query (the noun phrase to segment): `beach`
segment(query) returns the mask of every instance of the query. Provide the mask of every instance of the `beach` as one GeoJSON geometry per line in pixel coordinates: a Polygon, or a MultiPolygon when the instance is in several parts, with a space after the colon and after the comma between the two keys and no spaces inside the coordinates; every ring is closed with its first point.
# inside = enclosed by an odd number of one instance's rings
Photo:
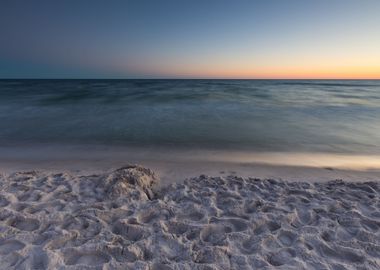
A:
{"type": "Polygon", "coordinates": [[[377,181],[357,182],[338,180],[319,182],[307,182],[241,177],[227,173],[215,177],[202,175],[162,186],[158,175],[150,169],[134,165],[127,165],[118,169],[102,173],[86,174],[65,172],[31,171],[12,173],[3,173],[0,180],[0,269],[7,269],[380,269],[380,185],[377,181]]]}
{"type": "Polygon", "coordinates": [[[380,269],[380,209],[379,81],[325,80],[0,80],[0,121],[5,128],[0,129],[0,269],[292,269],[380,269]]]}
{"type": "Polygon", "coordinates": [[[0,1],[0,270],[349,270],[380,270],[380,1],[329,0],[323,1],[172,1],[41,1],[0,1]]]}

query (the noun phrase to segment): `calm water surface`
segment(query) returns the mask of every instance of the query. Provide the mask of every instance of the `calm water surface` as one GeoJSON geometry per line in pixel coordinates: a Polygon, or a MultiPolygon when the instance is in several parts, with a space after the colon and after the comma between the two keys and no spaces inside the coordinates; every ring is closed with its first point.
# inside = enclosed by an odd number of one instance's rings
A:
{"type": "Polygon", "coordinates": [[[46,143],[59,144],[87,144],[121,146],[154,146],[189,149],[194,148],[205,149],[244,150],[256,152],[318,152],[368,155],[380,155],[380,81],[371,80],[163,80],[0,80],[0,146],[46,143]]]}

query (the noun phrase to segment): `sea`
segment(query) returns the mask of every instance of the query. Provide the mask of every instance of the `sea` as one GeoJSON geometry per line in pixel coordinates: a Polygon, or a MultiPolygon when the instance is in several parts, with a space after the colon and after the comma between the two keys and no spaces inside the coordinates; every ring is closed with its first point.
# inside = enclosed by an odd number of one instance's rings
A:
{"type": "Polygon", "coordinates": [[[111,149],[133,148],[175,151],[201,150],[228,153],[243,152],[247,155],[279,153],[286,159],[287,154],[317,154],[353,156],[361,157],[356,162],[364,161],[363,157],[380,156],[380,80],[178,80],[174,79],[166,80],[135,79],[133,80],[0,80],[0,145],[10,153],[11,147],[21,149],[31,146],[68,146],[73,145],[103,147],[111,149]]]}

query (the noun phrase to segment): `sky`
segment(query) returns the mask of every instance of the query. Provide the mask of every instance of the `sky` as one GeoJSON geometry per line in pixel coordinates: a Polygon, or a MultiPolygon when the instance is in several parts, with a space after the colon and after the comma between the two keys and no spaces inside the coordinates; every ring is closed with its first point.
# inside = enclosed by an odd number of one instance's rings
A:
{"type": "Polygon", "coordinates": [[[380,0],[375,0],[229,0],[159,0],[111,0],[107,1],[89,0],[67,0],[63,1],[35,0],[0,0],[0,78],[245,78],[250,79],[263,78],[311,78],[380,79],[380,0]]]}

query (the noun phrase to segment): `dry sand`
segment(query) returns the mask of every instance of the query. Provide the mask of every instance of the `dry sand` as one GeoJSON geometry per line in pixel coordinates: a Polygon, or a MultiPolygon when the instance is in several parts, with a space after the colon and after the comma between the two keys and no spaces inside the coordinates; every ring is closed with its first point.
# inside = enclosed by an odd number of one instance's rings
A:
{"type": "Polygon", "coordinates": [[[338,181],[314,183],[246,178],[229,175],[214,177],[202,176],[163,187],[159,187],[157,178],[151,170],[136,166],[127,166],[111,172],[83,176],[69,173],[27,172],[0,175],[0,269],[335,269],[380,269],[380,183],[374,181],[361,183],[338,181]]]}

